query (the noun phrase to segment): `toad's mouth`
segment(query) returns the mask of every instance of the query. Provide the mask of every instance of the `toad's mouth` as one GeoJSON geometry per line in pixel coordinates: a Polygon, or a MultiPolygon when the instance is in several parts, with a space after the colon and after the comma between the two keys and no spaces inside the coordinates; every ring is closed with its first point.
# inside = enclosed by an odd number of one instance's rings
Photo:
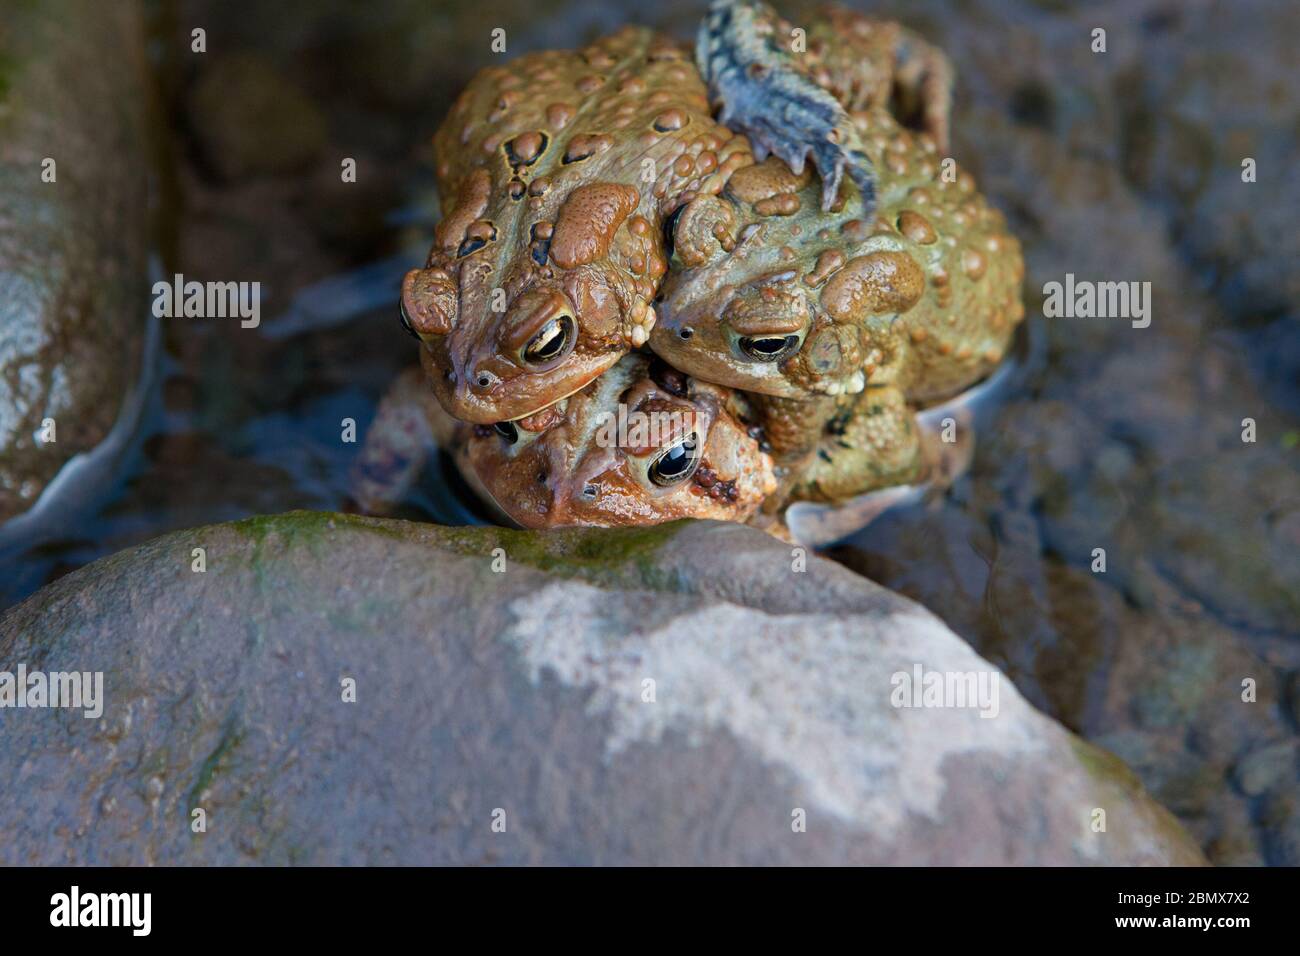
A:
{"type": "Polygon", "coordinates": [[[468,379],[464,362],[458,362],[444,354],[436,354],[430,349],[423,349],[419,356],[435,395],[449,415],[463,422],[488,425],[504,422],[514,422],[543,413],[557,402],[571,396],[599,378],[619,358],[611,352],[568,364],[560,374],[556,369],[545,373],[513,376],[507,380],[495,379],[488,388],[468,379]]]}
{"type": "MultiPolygon", "coordinates": [[[[553,400],[539,406],[528,412],[501,421],[505,422],[518,423],[548,410],[563,403],[567,403],[567,399],[587,386],[581,385],[553,400]]],[[[558,409],[562,413],[565,409],[562,407],[558,409]]]]}

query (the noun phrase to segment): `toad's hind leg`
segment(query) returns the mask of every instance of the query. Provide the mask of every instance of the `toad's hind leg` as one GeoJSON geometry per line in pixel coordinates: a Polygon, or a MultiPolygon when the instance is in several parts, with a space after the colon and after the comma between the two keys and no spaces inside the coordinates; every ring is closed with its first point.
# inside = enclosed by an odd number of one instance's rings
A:
{"type": "Polygon", "coordinates": [[[382,399],[349,475],[349,494],[358,509],[368,514],[389,514],[407,495],[435,450],[450,439],[442,425],[446,417],[440,414],[422,370],[417,367],[406,370],[398,377],[382,399]]]}
{"type": "Polygon", "coordinates": [[[822,209],[833,208],[845,172],[860,189],[865,214],[870,216],[875,204],[875,178],[867,151],[843,103],[815,81],[801,55],[793,51],[791,26],[781,21],[770,7],[756,0],[713,0],[700,30],[696,50],[697,63],[708,86],[711,100],[720,107],[719,121],[747,135],[759,160],[771,152],[800,174],[809,155],[822,180],[822,209]]]}
{"type": "Polygon", "coordinates": [[[950,122],[954,80],[954,71],[948,58],[940,49],[906,28],[899,30],[894,48],[895,66],[893,87],[895,116],[909,125],[916,125],[931,135],[940,151],[945,151],[949,148],[950,122]]]}

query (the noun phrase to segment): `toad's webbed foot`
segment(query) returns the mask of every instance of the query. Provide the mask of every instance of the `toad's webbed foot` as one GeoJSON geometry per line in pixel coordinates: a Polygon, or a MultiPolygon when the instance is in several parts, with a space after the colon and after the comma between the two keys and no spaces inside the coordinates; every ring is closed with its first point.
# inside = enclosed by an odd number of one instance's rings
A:
{"type": "Polygon", "coordinates": [[[770,153],[787,163],[794,172],[801,173],[809,154],[822,180],[822,210],[830,210],[834,206],[845,171],[859,188],[867,216],[875,209],[875,181],[871,163],[845,107],[798,66],[795,53],[782,47],[775,12],[757,0],[713,0],[700,30],[695,57],[714,103],[720,105],[719,122],[747,135],[760,162],[770,153]]]}
{"type": "Polygon", "coordinates": [[[414,484],[423,466],[440,442],[430,417],[433,401],[422,371],[416,366],[399,376],[382,399],[349,475],[349,496],[355,510],[372,515],[387,515],[403,500],[414,484]]]}

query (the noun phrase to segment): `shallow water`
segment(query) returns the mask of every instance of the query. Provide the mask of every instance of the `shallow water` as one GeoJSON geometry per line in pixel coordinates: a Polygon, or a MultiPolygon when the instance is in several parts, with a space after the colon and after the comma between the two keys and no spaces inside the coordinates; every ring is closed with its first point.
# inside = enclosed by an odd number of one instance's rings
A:
{"type": "MultiPolygon", "coordinates": [[[[995,407],[981,414],[974,467],[940,501],[891,513],[828,555],[928,606],[1008,674],[1036,705],[1125,758],[1221,863],[1300,863],[1300,791],[1296,770],[1300,690],[1300,348],[1295,268],[1297,93],[1272,35],[1300,21],[1270,5],[1139,2],[1094,5],[1085,17],[1066,4],[1007,2],[888,4],[950,51],[960,72],[956,144],[1025,244],[1032,350],[995,407]],[[1153,282],[1154,324],[1140,331],[1121,320],[1044,319],[1042,286],[1065,276],[1153,282]],[[1075,39],[1095,20],[1109,27],[1113,57],[1096,61],[1075,39]],[[1234,167],[1244,149],[1260,158],[1261,180],[1244,190],[1234,167]],[[1258,681],[1258,702],[1240,702],[1242,679],[1258,681]],[[1244,417],[1258,421],[1258,442],[1240,441],[1244,417]],[[1097,547],[1106,550],[1106,571],[1093,571],[1097,547]]],[[[419,257],[434,220],[427,142],[455,92],[491,55],[460,40],[492,26],[473,5],[376,4],[363,21],[341,4],[264,4],[239,15],[199,1],[155,7],[155,44],[178,197],[159,245],[168,268],[199,280],[262,279],[266,295],[261,329],[243,330],[235,319],[169,320],[159,382],[135,452],[102,503],[88,502],[63,535],[25,553],[0,554],[0,608],[77,566],[173,529],[296,508],[337,509],[345,504],[348,468],[360,444],[340,440],[348,418],[362,437],[386,385],[416,358],[391,305],[402,269],[419,257]],[[212,69],[249,69],[238,53],[295,87],[330,131],[302,168],[224,176],[211,163],[213,119],[196,93],[212,69]],[[205,60],[172,52],[200,15],[220,45],[205,60]],[[352,193],[337,184],[339,156],[357,156],[361,179],[352,193]]],[[[625,20],[612,5],[506,3],[491,13],[513,36],[511,51],[575,43],[625,20]]],[[[444,468],[432,469],[402,515],[452,523],[478,520],[444,468]]],[[[674,2],[645,15],[686,36],[698,5],[674,2]]]]}

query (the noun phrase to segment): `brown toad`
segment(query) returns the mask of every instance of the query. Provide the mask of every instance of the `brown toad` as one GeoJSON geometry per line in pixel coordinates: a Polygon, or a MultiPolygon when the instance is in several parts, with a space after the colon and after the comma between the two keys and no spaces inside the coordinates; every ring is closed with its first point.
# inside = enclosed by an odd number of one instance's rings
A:
{"type": "Polygon", "coordinates": [[[453,416],[469,422],[488,423],[525,417],[582,388],[647,339],[656,319],[652,301],[666,268],[661,222],[681,202],[719,191],[732,171],[751,162],[750,146],[711,118],[705,88],[684,47],[649,30],[629,27],[580,51],[535,53],[476,75],[436,135],[435,150],[445,213],[425,268],[407,274],[401,298],[404,323],[422,342],[421,358],[441,402],[453,416]]]}
{"type": "Polygon", "coordinates": [[[735,172],[722,196],[701,197],[684,206],[674,221],[674,259],[663,288],[651,348],[687,373],[738,388],[794,399],[859,391],[872,385],[897,384],[912,401],[927,402],[953,394],[985,376],[1001,360],[1024,311],[1019,292],[1024,268],[1018,241],[1007,232],[1003,216],[975,190],[972,176],[945,163],[931,137],[901,128],[885,110],[854,114],[876,171],[876,212],[871,221],[861,218],[856,203],[845,197],[828,213],[816,208],[817,184],[774,159],[735,172]]]}
{"type": "Polygon", "coordinates": [[[613,526],[657,523],[684,517],[747,521],[777,488],[772,462],[744,420],[743,397],[727,389],[694,381],[643,354],[631,354],[586,387],[530,416],[493,425],[471,424],[452,419],[412,376],[404,376],[400,387],[389,395],[366,442],[354,476],[354,495],[366,510],[381,511],[413,482],[429,450],[438,446],[451,453],[469,485],[511,523],[530,528],[582,525],[613,526]]]}
{"type": "MultiPolygon", "coordinates": [[[[755,153],[775,157],[756,164],[740,137],[709,133],[731,147],[721,160],[711,138],[677,150],[668,182],[657,179],[649,208],[616,159],[649,111],[666,103],[633,82],[612,114],[596,96],[589,111],[594,128],[632,131],[581,137],[580,156],[610,156],[572,176],[540,161],[555,142],[545,130],[478,133],[474,117],[498,91],[491,71],[439,134],[440,178],[457,192],[426,269],[409,274],[403,290],[403,317],[427,344],[421,356],[443,406],[479,429],[443,423],[446,439],[482,492],[520,523],[640,523],[695,513],[664,502],[626,458],[619,474],[643,478],[604,485],[574,478],[576,462],[596,461],[589,424],[645,359],[631,357],[597,380],[627,349],[645,343],[695,378],[695,389],[739,415],[775,458],[774,484],[754,522],[771,524],[793,502],[833,502],[917,480],[927,468],[913,405],[955,394],[997,364],[1023,311],[1017,290],[1023,271],[1018,244],[964,174],[939,155],[947,134],[950,71],[943,56],[894,24],[880,24],[835,8],[809,26],[807,51],[786,52],[777,42],[789,26],[751,0],[717,0],[702,31],[698,59],[723,116],[753,139],[755,153]],[[463,120],[462,141],[482,139],[481,150],[465,152],[448,138],[463,120]],[[507,281],[491,288],[504,312],[483,308],[497,268],[507,281]],[[750,395],[703,384],[706,380],[747,390],[750,395]],[[476,392],[464,373],[482,369],[476,392]],[[648,302],[657,290],[663,321],[648,302]],[[505,244],[497,220],[509,222],[505,244]],[[819,181],[803,165],[810,156],[819,181]],[[485,220],[486,208],[506,210],[485,220]]],[[[609,68],[621,50],[615,37],[582,53],[583,63],[609,68]]],[[[541,59],[522,65],[531,89],[555,78],[541,59]]],[[[495,123],[531,99],[502,96],[486,119],[495,123]]],[[[672,81],[691,85],[679,55],[664,53],[672,81]]],[[[620,33],[635,60],[647,33],[620,33]]],[[[653,178],[663,157],[642,156],[653,178]]],[[[710,123],[692,99],[694,125],[710,123]]],[[[556,53],[561,71],[576,55],[556,53]]],[[[519,84],[499,76],[506,93],[519,84]]]]}
{"type": "Polygon", "coordinates": [[[402,376],[382,404],[353,472],[353,495],[365,511],[384,512],[410,488],[433,450],[449,452],[471,489],[506,522],[529,528],[652,524],[684,517],[749,522],[784,537],[784,511],[793,502],[834,503],[866,490],[904,485],[923,479],[928,470],[920,431],[897,390],[884,388],[844,397],[818,445],[796,465],[776,467],[743,393],[697,381],[642,353],[632,353],[586,387],[530,417],[494,425],[470,424],[451,418],[423,385],[419,369],[402,376]]]}
{"type": "Polygon", "coordinates": [[[650,347],[688,373],[730,386],[793,399],[858,391],[872,385],[898,384],[913,401],[926,402],[954,394],[984,376],[1000,361],[1023,310],[1018,291],[1024,268],[1018,241],[1008,233],[1002,216],[975,191],[973,178],[946,155],[952,72],[942,54],[898,26],[831,6],[807,26],[807,52],[787,52],[778,46],[795,30],[763,5],[746,0],[717,0],[701,33],[699,56],[707,73],[730,77],[721,86],[732,98],[722,115],[749,134],[759,157],[771,150],[777,157],[735,172],[720,196],[699,196],[675,212],[671,236],[675,249],[650,347]],[[773,132],[768,121],[774,91],[786,114],[784,131],[773,132]],[[851,177],[857,189],[840,187],[835,162],[868,172],[851,177]],[[810,149],[822,176],[819,184],[803,169],[803,151],[810,149]],[[823,153],[828,136],[840,153],[825,161],[811,145],[820,135],[823,153]],[[803,129],[804,139],[791,144],[780,137],[803,129]]]}

